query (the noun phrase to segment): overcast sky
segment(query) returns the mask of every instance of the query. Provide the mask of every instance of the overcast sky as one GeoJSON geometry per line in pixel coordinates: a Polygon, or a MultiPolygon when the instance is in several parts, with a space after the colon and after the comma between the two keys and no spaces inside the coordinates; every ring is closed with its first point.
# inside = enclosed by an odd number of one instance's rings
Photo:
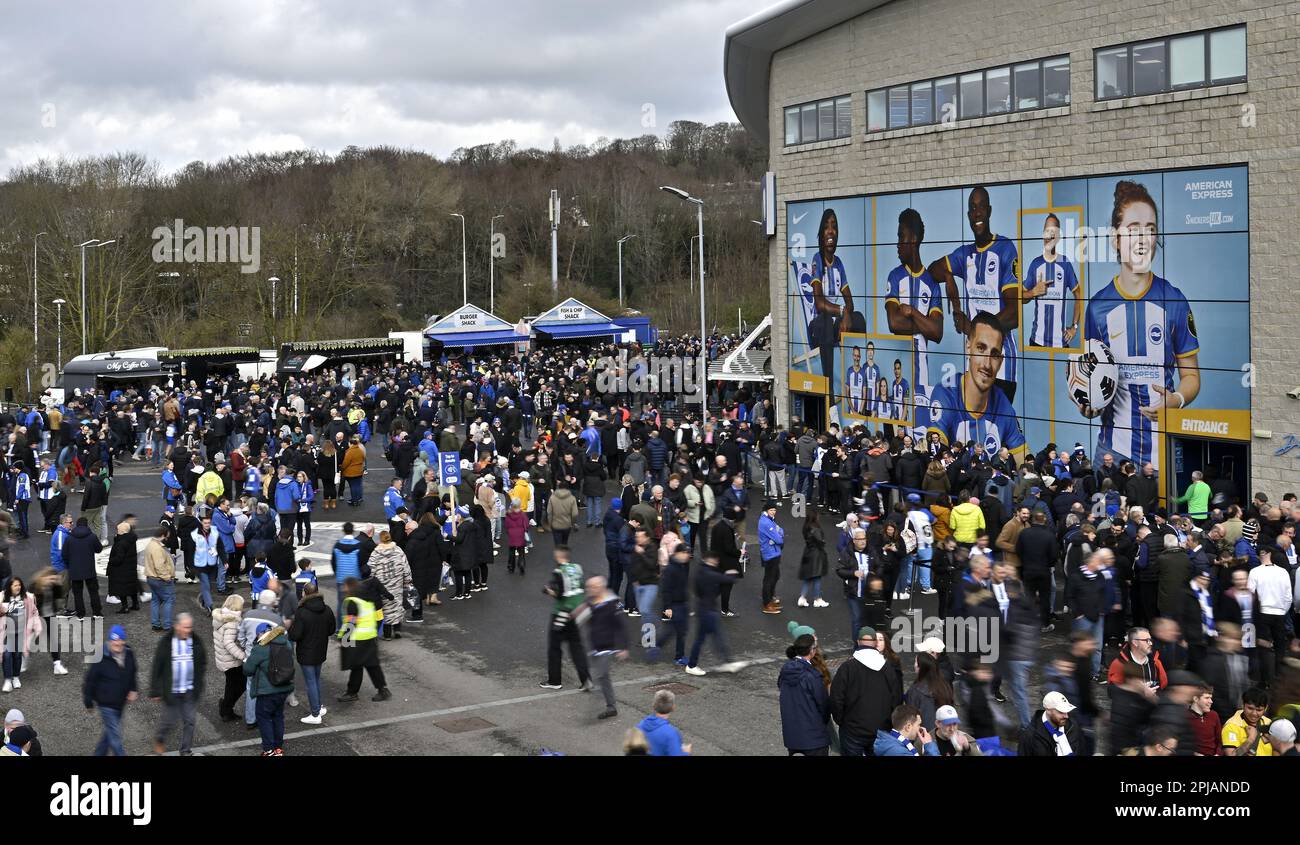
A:
{"type": "Polygon", "coordinates": [[[769,5],[768,0],[651,0],[641,3],[612,3],[595,0],[233,0],[165,3],[127,0],[108,4],[63,0],[8,5],[0,32],[0,174],[40,159],[131,150],[146,153],[168,173],[196,159],[211,161],[237,154],[307,148],[336,153],[347,145],[412,147],[444,157],[456,148],[513,138],[521,147],[590,142],[598,137],[633,137],[650,131],[662,136],[671,120],[734,121],[721,77],[724,28],[769,5]]]}

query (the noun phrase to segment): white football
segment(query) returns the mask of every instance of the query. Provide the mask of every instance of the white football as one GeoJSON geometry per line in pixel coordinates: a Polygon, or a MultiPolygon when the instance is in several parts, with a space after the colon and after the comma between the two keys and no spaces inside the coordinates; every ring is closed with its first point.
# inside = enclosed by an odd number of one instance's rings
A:
{"type": "Polygon", "coordinates": [[[1071,356],[1067,369],[1067,391],[1072,401],[1084,412],[1100,412],[1108,408],[1113,401],[1118,389],[1119,369],[1114,357],[1108,345],[1097,339],[1089,339],[1084,352],[1071,356]]]}

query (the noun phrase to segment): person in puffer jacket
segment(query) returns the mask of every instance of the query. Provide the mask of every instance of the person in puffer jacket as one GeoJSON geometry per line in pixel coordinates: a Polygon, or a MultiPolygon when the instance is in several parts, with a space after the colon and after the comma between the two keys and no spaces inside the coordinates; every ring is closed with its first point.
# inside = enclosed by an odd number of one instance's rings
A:
{"type": "Polygon", "coordinates": [[[830,714],[829,698],[823,675],[810,663],[817,647],[814,635],[803,634],[787,650],[787,661],[780,670],[778,682],[783,742],[790,756],[828,756],[830,740],[828,725],[830,714]]]}
{"type": "Polygon", "coordinates": [[[227,597],[222,607],[215,610],[212,617],[214,657],[215,665],[225,676],[224,691],[218,703],[219,716],[223,722],[232,722],[239,719],[233,708],[243,694],[246,686],[243,671],[243,664],[247,655],[240,643],[239,631],[244,603],[243,597],[236,594],[227,597]]]}

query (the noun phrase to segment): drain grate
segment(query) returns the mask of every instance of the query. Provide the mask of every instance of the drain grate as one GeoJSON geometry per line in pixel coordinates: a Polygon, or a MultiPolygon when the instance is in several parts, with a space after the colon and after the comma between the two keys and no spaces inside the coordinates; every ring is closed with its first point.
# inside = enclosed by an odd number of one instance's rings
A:
{"type": "Polygon", "coordinates": [[[478,717],[470,717],[459,719],[445,720],[434,722],[437,726],[450,733],[463,733],[496,727],[496,724],[478,717]]]}
{"type": "Polygon", "coordinates": [[[660,690],[668,690],[672,692],[676,695],[682,695],[691,693],[697,691],[698,687],[688,684],[677,682],[656,684],[644,687],[644,690],[650,692],[656,692],[660,690]]]}

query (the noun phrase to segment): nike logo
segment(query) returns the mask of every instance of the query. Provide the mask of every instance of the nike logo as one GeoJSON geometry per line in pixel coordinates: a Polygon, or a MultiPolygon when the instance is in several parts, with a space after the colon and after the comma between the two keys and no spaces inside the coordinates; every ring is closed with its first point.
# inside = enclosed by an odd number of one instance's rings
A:
{"type": "Polygon", "coordinates": [[[1124,335],[1123,331],[1116,333],[1110,333],[1109,336],[1111,340],[1118,339],[1124,335]]]}
{"type": "Polygon", "coordinates": [[[802,220],[806,217],[809,212],[805,212],[802,214],[794,215],[792,218],[792,225],[798,226],[802,220]]]}

